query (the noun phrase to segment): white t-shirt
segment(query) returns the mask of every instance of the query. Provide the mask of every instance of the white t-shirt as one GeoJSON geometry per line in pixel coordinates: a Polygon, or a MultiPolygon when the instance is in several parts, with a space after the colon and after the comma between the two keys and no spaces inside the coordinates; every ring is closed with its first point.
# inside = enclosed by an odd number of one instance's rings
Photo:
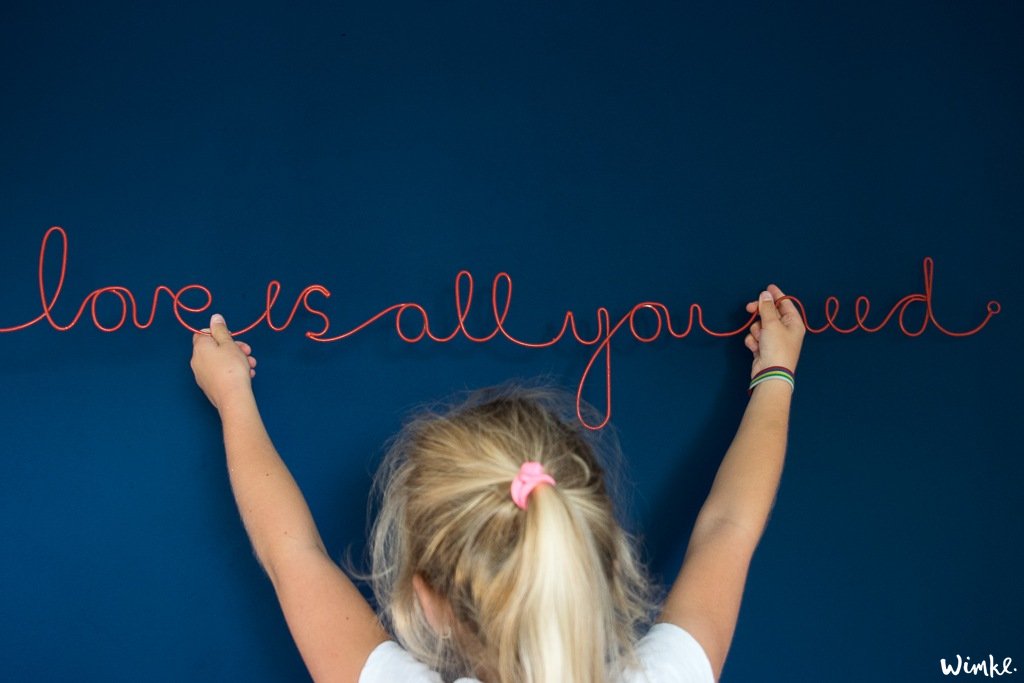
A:
{"type": "MultiPolygon", "coordinates": [[[[675,625],[663,622],[654,625],[638,644],[637,653],[643,667],[643,672],[634,672],[625,679],[624,683],[714,683],[713,673],[707,656],[700,644],[686,631],[675,625]]],[[[443,683],[440,675],[416,659],[396,642],[389,640],[379,645],[370,655],[360,675],[359,683],[390,683],[397,680],[406,683],[443,683]]],[[[454,683],[480,683],[476,679],[459,678],[454,683]]]]}

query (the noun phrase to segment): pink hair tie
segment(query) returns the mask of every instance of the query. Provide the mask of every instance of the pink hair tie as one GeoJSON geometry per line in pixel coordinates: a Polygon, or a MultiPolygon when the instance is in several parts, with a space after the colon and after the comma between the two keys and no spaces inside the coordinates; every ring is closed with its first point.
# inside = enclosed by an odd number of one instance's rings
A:
{"type": "Polygon", "coordinates": [[[521,509],[526,509],[528,496],[539,484],[546,483],[553,486],[557,484],[554,479],[544,471],[543,465],[539,462],[533,461],[527,461],[522,464],[519,472],[512,482],[511,487],[511,496],[515,504],[521,509]]]}

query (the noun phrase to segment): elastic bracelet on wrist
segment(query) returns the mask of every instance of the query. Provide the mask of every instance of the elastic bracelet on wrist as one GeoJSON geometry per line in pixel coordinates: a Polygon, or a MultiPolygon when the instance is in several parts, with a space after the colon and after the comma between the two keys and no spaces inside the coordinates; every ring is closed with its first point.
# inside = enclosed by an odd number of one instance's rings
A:
{"type": "Polygon", "coordinates": [[[748,397],[752,395],[753,389],[760,383],[773,379],[777,379],[785,381],[795,390],[794,373],[788,369],[781,366],[771,366],[760,371],[752,378],[748,390],[748,397]]]}

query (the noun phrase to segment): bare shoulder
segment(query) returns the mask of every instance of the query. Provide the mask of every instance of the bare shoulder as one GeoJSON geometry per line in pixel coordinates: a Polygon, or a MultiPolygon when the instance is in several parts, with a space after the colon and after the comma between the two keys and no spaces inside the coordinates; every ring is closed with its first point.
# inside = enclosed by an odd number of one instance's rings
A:
{"type": "Polygon", "coordinates": [[[356,683],[369,656],[388,637],[372,609],[345,573],[322,549],[313,546],[306,548],[293,548],[286,554],[279,556],[268,570],[292,636],[313,679],[318,682],[356,683]]]}
{"type": "Polygon", "coordinates": [[[715,680],[719,680],[734,634],[745,582],[756,542],[749,532],[726,522],[695,526],[681,570],[669,594],[659,620],[677,625],[692,635],[701,646],[710,661],[715,680]]]}

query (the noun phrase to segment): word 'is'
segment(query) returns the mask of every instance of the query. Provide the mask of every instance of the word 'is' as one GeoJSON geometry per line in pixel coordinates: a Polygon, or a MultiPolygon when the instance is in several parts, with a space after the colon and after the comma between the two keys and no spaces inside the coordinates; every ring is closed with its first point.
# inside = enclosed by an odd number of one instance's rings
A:
{"type": "MultiPolygon", "coordinates": [[[[469,271],[460,271],[455,280],[456,327],[447,335],[438,335],[431,329],[427,310],[418,303],[408,302],[391,305],[349,330],[331,334],[331,318],[310,299],[316,295],[326,299],[332,295],[327,288],[319,284],[309,285],[299,293],[286,320],[280,324],[274,324],[271,314],[281,292],[281,284],[274,279],[267,284],[265,308],[257,320],[231,334],[242,335],[264,323],[273,331],[282,331],[290,325],[300,306],[323,322],[321,330],[304,332],[307,338],[322,343],[335,342],[349,337],[393,312],[396,335],[404,341],[414,343],[427,338],[441,344],[461,336],[473,342],[488,342],[500,335],[512,343],[529,348],[544,348],[556,344],[570,331],[580,345],[595,347],[577,387],[577,416],[585,427],[595,430],[605,427],[611,418],[611,340],[626,326],[635,340],[648,344],[659,338],[664,330],[676,340],[688,336],[696,323],[706,334],[715,337],[728,337],[744,333],[757,318],[757,311],[743,325],[733,330],[713,331],[704,324],[702,307],[696,303],[690,305],[686,329],[676,330],[668,306],[658,302],[645,301],[638,303],[614,322],[605,306],[596,308],[597,332],[591,337],[585,337],[578,331],[576,315],[571,311],[565,312],[560,331],[551,339],[531,342],[517,338],[505,326],[512,298],[512,278],[504,271],[495,276],[491,289],[494,329],[484,336],[475,336],[464,326],[473,298],[473,279],[469,271]],[[603,419],[597,424],[588,423],[581,411],[583,389],[592,370],[602,356],[605,376],[605,409],[603,419]],[[407,334],[401,320],[411,311],[415,313],[419,328],[415,334],[407,334]],[[637,317],[642,314],[653,316],[653,333],[642,333],[637,326],[637,317]]],[[[67,270],[68,240],[64,229],[55,225],[44,234],[39,254],[38,279],[41,313],[25,323],[0,329],[0,333],[16,332],[45,321],[57,331],[67,331],[77,324],[88,307],[96,329],[112,333],[126,325],[130,310],[132,325],[143,330],[153,323],[161,294],[165,293],[171,298],[171,310],[180,324],[193,333],[201,331],[187,323],[181,315],[207,312],[213,300],[210,290],[199,284],[185,285],[176,291],[164,285],[155,286],[149,320],[140,323],[136,299],[128,288],[116,285],[98,288],[85,296],[74,318],[64,326],[55,319],[52,311],[62,291],[67,270]],[[48,242],[55,233],[61,238],[60,274],[52,293],[48,290],[44,276],[48,242]],[[122,309],[120,318],[113,326],[100,322],[96,303],[104,296],[116,299],[122,309]],[[182,298],[194,292],[204,298],[198,305],[189,305],[182,298]]],[[[809,333],[819,333],[829,329],[846,335],[855,331],[878,332],[896,315],[902,333],[912,337],[920,336],[930,323],[945,334],[956,337],[972,335],[980,331],[1001,308],[997,301],[988,301],[985,319],[972,329],[958,333],[945,328],[935,318],[932,303],[934,264],[930,257],[924,257],[924,293],[908,294],[898,301],[880,323],[873,327],[866,324],[871,301],[865,296],[859,296],[854,303],[856,324],[845,329],[835,324],[841,303],[837,297],[829,295],[824,304],[825,324],[817,328],[809,324],[803,304],[795,297],[785,296],[776,301],[791,300],[799,310],[809,333]],[[904,318],[910,303],[925,303],[925,315],[919,329],[907,329],[904,318]]]]}

